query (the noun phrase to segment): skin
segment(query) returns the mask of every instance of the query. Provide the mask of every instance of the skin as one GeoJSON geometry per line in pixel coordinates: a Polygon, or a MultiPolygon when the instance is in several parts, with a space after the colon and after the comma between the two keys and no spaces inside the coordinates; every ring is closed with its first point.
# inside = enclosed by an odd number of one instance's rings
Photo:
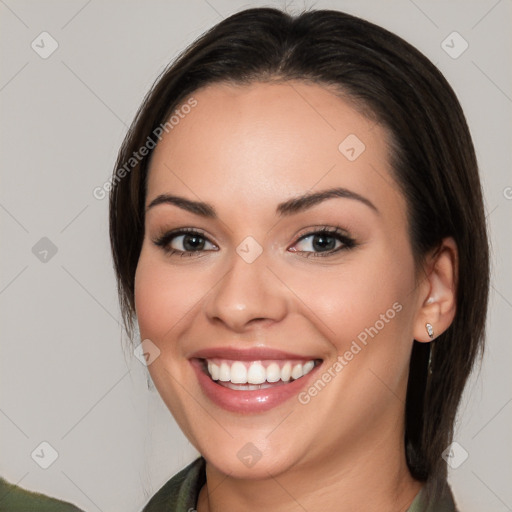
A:
{"type": "MultiPolygon", "coordinates": [[[[214,84],[193,93],[198,103],[159,143],[151,160],[146,205],[163,193],[211,203],[219,214],[217,219],[204,218],[167,203],[147,208],[144,241],[137,269],[135,288],[136,310],[142,339],[150,339],[162,353],[148,368],[157,389],[185,434],[207,461],[207,484],[201,489],[198,512],[227,510],[280,511],[310,510],[381,511],[406,510],[422,486],[407,470],[403,445],[404,408],[412,339],[429,342],[424,323],[431,322],[437,337],[453,321],[456,249],[451,238],[444,241],[438,252],[426,258],[421,269],[415,266],[407,230],[406,203],[390,171],[386,129],[364,117],[326,87],[298,82],[239,85],[214,84]],[[397,302],[402,308],[307,405],[294,398],[262,414],[227,412],[210,401],[201,390],[188,358],[199,349],[222,346],[275,348],[299,354],[312,354],[323,360],[319,376],[349,349],[356,336],[377,322],[397,302]],[[371,201],[376,210],[352,198],[331,198],[297,214],[281,217],[274,210],[282,201],[333,187],[343,187],[371,201]],[[183,226],[203,231],[207,241],[203,251],[184,256],[168,254],[153,242],[165,232],[183,226]],[[297,242],[302,235],[318,231],[325,226],[339,226],[355,240],[356,246],[321,257],[311,238],[297,242]],[[338,149],[339,143],[354,133],[367,147],[356,160],[350,161],[338,149]],[[261,246],[262,254],[250,264],[238,255],[235,248],[249,235],[261,246]],[[261,459],[249,469],[236,456],[246,443],[253,443],[261,453],[261,459]]],[[[184,250],[182,236],[172,242],[173,248],[184,250]]]]}

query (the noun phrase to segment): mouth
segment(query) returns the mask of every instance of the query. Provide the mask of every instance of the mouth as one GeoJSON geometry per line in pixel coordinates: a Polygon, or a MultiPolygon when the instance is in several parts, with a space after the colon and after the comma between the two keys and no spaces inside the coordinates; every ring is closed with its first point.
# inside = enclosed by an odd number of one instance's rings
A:
{"type": "Polygon", "coordinates": [[[252,391],[284,385],[300,379],[310,373],[321,361],[317,359],[303,360],[271,360],[241,361],[216,358],[202,360],[203,371],[215,382],[219,385],[237,391],[252,391]]]}
{"type": "Polygon", "coordinates": [[[318,371],[323,359],[296,355],[275,350],[263,349],[242,350],[228,348],[226,349],[209,349],[194,354],[189,360],[195,372],[202,391],[206,398],[218,406],[228,411],[240,413],[254,413],[263,412],[277,406],[290,399],[297,396],[318,371]]]}

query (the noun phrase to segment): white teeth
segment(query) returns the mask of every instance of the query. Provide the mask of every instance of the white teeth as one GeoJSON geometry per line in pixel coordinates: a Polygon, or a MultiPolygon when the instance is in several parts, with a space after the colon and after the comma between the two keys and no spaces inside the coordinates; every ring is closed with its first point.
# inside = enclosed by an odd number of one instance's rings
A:
{"type": "Polygon", "coordinates": [[[231,377],[230,379],[232,383],[237,384],[242,384],[247,383],[247,370],[245,366],[242,362],[237,362],[232,363],[231,370],[231,377]]]}
{"type": "Polygon", "coordinates": [[[294,365],[291,372],[291,376],[293,379],[297,379],[303,376],[302,368],[303,368],[301,363],[294,365]]]}
{"type": "Polygon", "coordinates": [[[207,360],[207,368],[212,380],[234,384],[228,386],[232,389],[243,389],[248,390],[269,387],[269,383],[288,382],[293,379],[296,380],[308,374],[315,366],[315,362],[311,360],[303,364],[299,363],[293,364],[289,361],[284,362],[281,368],[277,362],[272,362],[266,367],[259,361],[255,361],[250,363],[239,361],[235,361],[230,364],[224,361],[219,364],[207,360]]]}
{"type": "Polygon", "coordinates": [[[267,367],[266,372],[266,379],[269,383],[273,383],[279,381],[281,378],[281,372],[278,364],[276,363],[272,363],[267,367]]]}
{"type": "Polygon", "coordinates": [[[208,371],[210,374],[213,380],[219,380],[220,369],[219,366],[209,361],[208,364],[208,371]]]}
{"type": "Polygon", "coordinates": [[[218,380],[225,382],[230,381],[230,367],[227,363],[223,362],[220,366],[219,376],[218,380]]]}
{"type": "Polygon", "coordinates": [[[314,361],[309,361],[303,365],[303,369],[302,370],[304,375],[308,374],[314,367],[315,364],[314,361]]]}
{"type": "Polygon", "coordinates": [[[266,372],[265,368],[261,364],[257,362],[253,362],[249,368],[247,375],[247,382],[250,384],[260,384],[266,381],[266,372]]]}
{"type": "Polygon", "coordinates": [[[219,380],[220,373],[220,369],[219,366],[213,363],[209,362],[208,365],[208,369],[213,380],[219,380]]]}
{"type": "Polygon", "coordinates": [[[286,382],[290,380],[291,374],[291,363],[287,361],[281,370],[281,380],[284,382],[286,382]]]}
{"type": "Polygon", "coordinates": [[[273,387],[273,385],[268,383],[258,384],[257,385],[253,384],[234,384],[230,382],[226,382],[228,383],[224,383],[221,385],[230,389],[244,391],[248,391],[264,389],[268,388],[273,387]]]}

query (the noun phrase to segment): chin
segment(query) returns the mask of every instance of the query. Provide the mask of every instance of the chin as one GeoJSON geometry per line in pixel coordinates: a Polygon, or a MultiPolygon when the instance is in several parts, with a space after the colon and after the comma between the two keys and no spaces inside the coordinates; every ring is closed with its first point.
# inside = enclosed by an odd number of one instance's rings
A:
{"type": "Polygon", "coordinates": [[[233,443],[233,445],[225,450],[221,450],[208,448],[201,452],[206,461],[221,473],[228,475],[232,478],[236,478],[250,480],[266,479],[270,477],[275,477],[282,473],[290,470],[295,464],[292,456],[285,453],[282,448],[278,451],[274,448],[270,448],[262,451],[254,443],[248,442],[238,448],[238,443],[233,443]]]}

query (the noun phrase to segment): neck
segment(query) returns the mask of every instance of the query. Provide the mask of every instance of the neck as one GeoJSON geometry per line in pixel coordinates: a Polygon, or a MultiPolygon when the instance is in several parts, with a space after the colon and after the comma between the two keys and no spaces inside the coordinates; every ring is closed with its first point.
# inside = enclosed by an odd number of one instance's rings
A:
{"type": "Polygon", "coordinates": [[[358,443],[352,443],[350,450],[332,450],[306,463],[300,463],[285,471],[257,480],[241,480],[221,473],[210,464],[206,464],[206,483],[200,492],[197,508],[198,512],[219,512],[227,510],[250,510],[254,512],[267,512],[271,510],[277,512],[309,510],[341,510],[348,512],[364,511],[369,512],[387,512],[406,511],[422,487],[421,483],[413,479],[407,467],[403,442],[403,430],[394,425],[389,425],[387,436],[381,431],[365,437],[358,443]]]}

